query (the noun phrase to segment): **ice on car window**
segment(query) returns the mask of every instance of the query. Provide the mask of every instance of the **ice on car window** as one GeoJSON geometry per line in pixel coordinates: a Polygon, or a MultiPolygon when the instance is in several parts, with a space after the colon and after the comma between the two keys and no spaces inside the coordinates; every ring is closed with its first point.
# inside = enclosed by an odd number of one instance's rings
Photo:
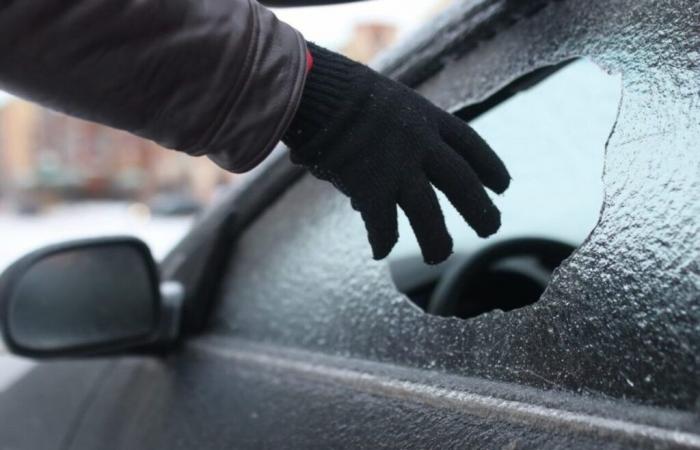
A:
{"type": "MultiPolygon", "coordinates": [[[[543,7],[522,15],[491,33],[480,33],[474,45],[466,47],[464,23],[473,24],[477,2],[461,2],[397,54],[393,74],[402,73],[402,64],[420,75],[428,64],[439,69],[420,80],[419,90],[440,106],[453,111],[483,99],[521,75],[577,57],[586,57],[612,73],[622,73],[622,102],[606,145],[603,175],[604,199],[597,224],[573,256],[559,267],[540,302],[506,313],[492,312],[467,320],[434,317],[417,309],[394,286],[386,262],[372,262],[363,223],[347,201],[329,185],[307,177],[293,186],[241,236],[234,252],[214,324],[215,331],[280,347],[293,347],[447,373],[648,404],[695,412],[700,391],[700,332],[700,255],[698,221],[700,214],[700,102],[697,95],[700,84],[700,35],[697,31],[700,3],[695,0],[637,2],[592,0],[585,2],[535,2],[543,7]]],[[[476,124],[501,153],[518,151],[500,143],[486,124],[476,124]]],[[[501,125],[517,127],[535,114],[527,111],[501,125]]],[[[608,130],[603,130],[589,151],[602,152],[599,146],[608,130]]],[[[560,100],[565,103],[578,95],[572,86],[560,100]]],[[[506,2],[510,8],[523,9],[533,2],[506,2]]],[[[548,133],[565,142],[561,127],[548,133]]],[[[576,128],[596,126],[591,116],[576,128]]],[[[576,129],[571,139],[581,139],[576,129]]]]}

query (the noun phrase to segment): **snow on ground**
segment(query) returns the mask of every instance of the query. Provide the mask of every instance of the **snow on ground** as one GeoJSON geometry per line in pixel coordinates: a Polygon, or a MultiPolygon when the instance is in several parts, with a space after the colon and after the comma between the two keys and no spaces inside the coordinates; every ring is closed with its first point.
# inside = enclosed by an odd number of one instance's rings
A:
{"type": "Polygon", "coordinates": [[[34,367],[35,363],[27,359],[23,359],[8,355],[0,354],[0,394],[19,380],[34,367]]]}
{"type": "Polygon", "coordinates": [[[145,207],[127,203],[113,202],[90,202],[64,205],[54,208],[48,212],[37,216],[19,216],[0,211],[0,272],[15,260],[30,251],[48,244],[69,240],[103,236],[128,235],[138,237],[148,244],[156,259],[161,259],[185,235],[193,221],[193,217],[155,217],[150,215],[145,207]]]}

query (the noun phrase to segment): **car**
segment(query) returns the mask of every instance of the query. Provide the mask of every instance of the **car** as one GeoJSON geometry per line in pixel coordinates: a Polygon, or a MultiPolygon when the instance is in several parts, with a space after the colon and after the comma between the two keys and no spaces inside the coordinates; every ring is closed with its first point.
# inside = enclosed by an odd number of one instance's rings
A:
{"type": "Polygon", "coordinates": [[[404,222],[392,261],[373,261],[360,218],[342,195],[290,163],[282,147],[214,207],[202,213],[192,230],[157,267],[144,243],[132,238],[94,239],[44,248],[17,261],[0,278],[0,319],[9,350],[41,361],[0,394],[0,448],[15,449],[434,448],[700,448],[700,247],[698,219],[700,215],[700,104],[699,3],[694,0],[631,0],[551,1],[475,0],[460,2],[380,59],[375,67],[419,91],[440,106],[473,123],[499,151],[519,157],[533,172],[520,174],[534,198],[520,198],[514,177],[512,205],[503,197],[504,231],[489,240],[476,240],[444,204],[458,253],[442,266],[424,266],[404,222]],[[538,142],[551,146],[531,157],[495,140],[511,140],[529,150],[538,142]],[[535,93],[549,81],[563,80],[565,89],[535,93]],[[537,123],[554,99],[563,104],[537,123]],[[572,158],[553,159],[564,146],[572,158]]]}
{"type": "Polygon", "coordinates": [[[148,208],[154,215],[165,216],[185,216],[194,215],[200,212],[202,205],[193,195],[183,192],[166,192],[155,196],[149,203],[148,208]]]}

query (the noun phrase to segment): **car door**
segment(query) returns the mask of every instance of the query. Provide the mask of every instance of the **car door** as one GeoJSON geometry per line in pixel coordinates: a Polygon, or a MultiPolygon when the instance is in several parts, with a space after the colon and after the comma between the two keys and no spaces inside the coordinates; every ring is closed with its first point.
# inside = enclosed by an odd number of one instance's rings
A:
{"type": "Polygon", "coordinates": [[[697,47],[700,43],[696,28],[700,7],[696,1],[658,1],[522,2],[486,0],[461,3],[382,62],[386,70],[452,112],[485,100],[517,77],[577,57],[589,57],[609,71],[622,73],[623,99],[606,148],[604,182],[605,196],[598,221],[579,249],[558,269],[539,302],[509,312],[493,311],[466,320],[426,315],[395,288],[387,262],[372,262],[360,218],[332,187],[300,173],[281,155],[268,163],[236,198],[211,214],[162,267],[163,275],[181,279],[191,290],[184,328],[189,334],[178,349],[162,357],[122,357],[113,360],[62,448],[81,449],[369,448],[700,448],[697,411],[700,392],[700,318],[697,233],[699,156],[694,146],[700,138],[697,47]]]}

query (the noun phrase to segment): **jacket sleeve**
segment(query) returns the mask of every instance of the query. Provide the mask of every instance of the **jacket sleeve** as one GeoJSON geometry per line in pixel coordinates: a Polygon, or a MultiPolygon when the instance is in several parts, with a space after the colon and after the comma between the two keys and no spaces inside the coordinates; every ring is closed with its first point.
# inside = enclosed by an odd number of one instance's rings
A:
{"type": "Polygon", "coordinates": [[[237,172],[247,171],[264,159],[278,142],[295,113],[304,84],[306,43],[300,33],[276,18],[273,13],[252,0],[0,0],[0,88],[58,111],[128,131],[164,146],[196,155],[207,155],[225,169],[237,172]]]}

